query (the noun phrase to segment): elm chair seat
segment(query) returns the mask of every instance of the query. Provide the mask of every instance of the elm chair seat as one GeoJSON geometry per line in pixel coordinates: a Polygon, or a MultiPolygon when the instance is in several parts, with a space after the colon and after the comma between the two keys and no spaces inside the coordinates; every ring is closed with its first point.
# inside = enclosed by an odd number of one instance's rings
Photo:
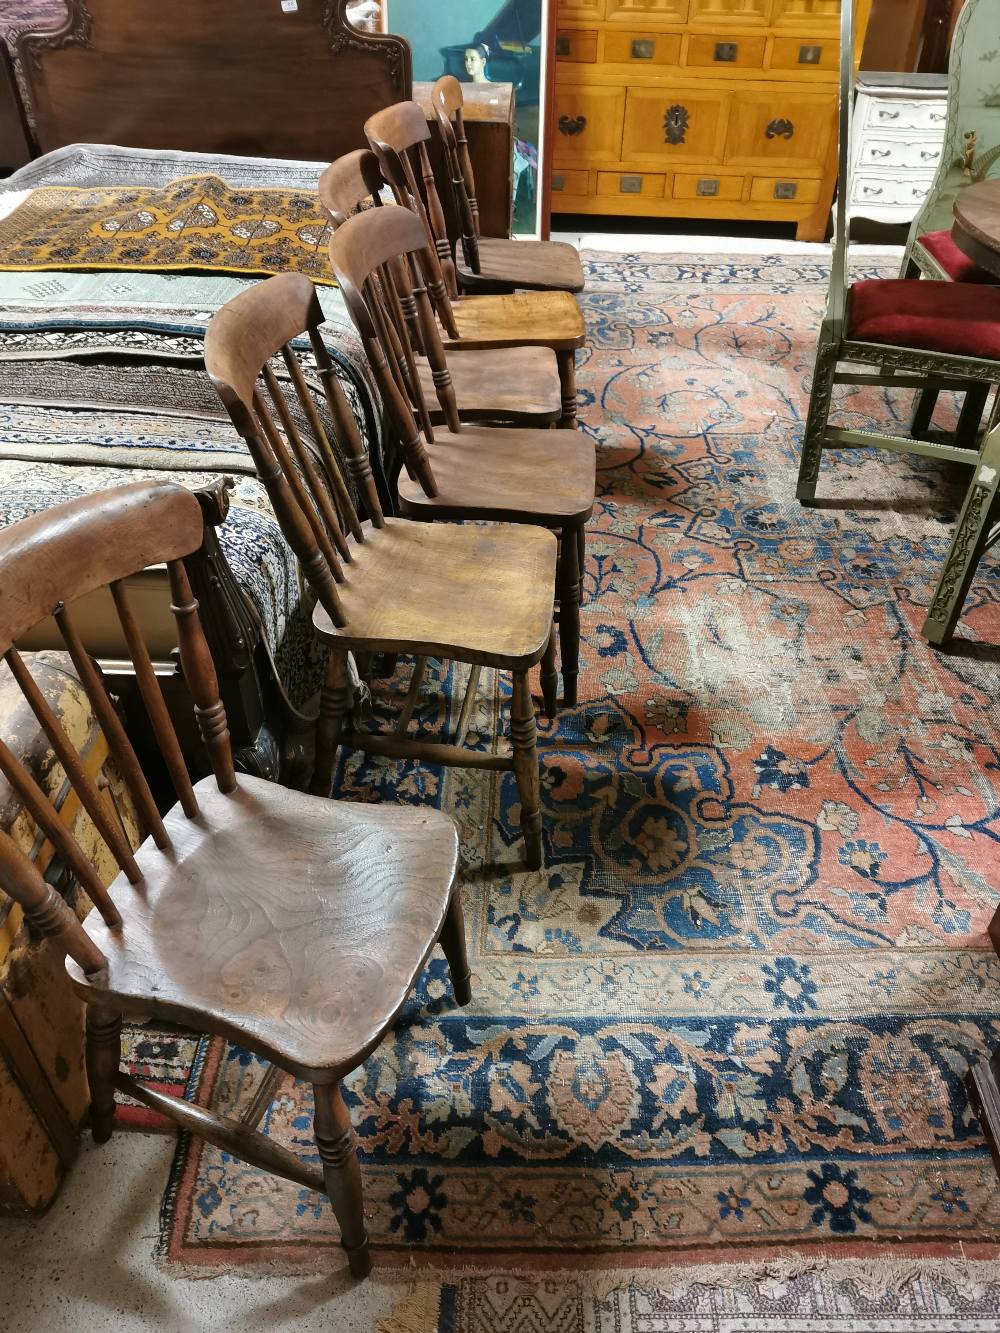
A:
{"type": "Polygon", "coordinates": [[[910,279],[875,279],[856,282],[850,287],[847,316],[848,338],[855,341],[926,350],[944,354],[1000,361],[1000,288],[976,284],[910,279]]]}
{"type": "Polygon", "coordinates": [[[998,282],[997,277],[981,267],[961,250],[954,240],[950,230],[943,230],[923,234],[917,238],[917,244],[927,252],[952,282],[994,285],[998,282]]]}
{"type": "Polygon", "coordinates": [[[460,287],[471,289],[494,285],[511,287],[513,273],[519,290],[557,290],[576,294],[584,291],[585,279],[579,252],[573,245],[564,242],[515,240],[479,236],[478,240],[479,270],[474,271],[461,261],[456,261],[460,287]]]}

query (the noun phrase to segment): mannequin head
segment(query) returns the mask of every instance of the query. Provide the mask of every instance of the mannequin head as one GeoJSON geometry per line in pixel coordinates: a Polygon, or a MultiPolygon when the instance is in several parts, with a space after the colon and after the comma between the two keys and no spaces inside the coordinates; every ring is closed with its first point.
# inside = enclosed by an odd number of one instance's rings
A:
{"type": "Polygon", "coordinates": [[[489,81],[486,71],[486,64],[488,53],[485,47],[481,45],[472,45],[465,49],[464,57],[465,71],[470,81],[474,83],[485,83],[489,81]]]}

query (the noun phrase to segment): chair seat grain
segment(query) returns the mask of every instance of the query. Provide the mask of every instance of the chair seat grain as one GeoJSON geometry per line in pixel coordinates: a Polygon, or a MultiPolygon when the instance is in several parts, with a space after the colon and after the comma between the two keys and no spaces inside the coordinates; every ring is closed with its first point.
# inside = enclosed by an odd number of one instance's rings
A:
{"type": "MultiPolygon", "coordinates": [[[[91,916],[84,928],[109,962],[100,984],[103,1001],[115,1001],[132,1011],[146,1003],[163,1017],[203,1030],[207,1026],[307,1080],[326,1081],[355,1067],[380,1041],[400,1009],[442,927],[457,869],[458,844],[455,823],[435,809],[343,804],[289,790],[261,779],[242,775],[237,789],[224,795],[208,777],[194,787],[201,813],[193,822],[176,806],[164,819],[173,850],[167,857],[148,841],[135,854],[144,878],[138,892],[121,875],[110,890],[129,919],[125,932],[91,916]]],[[[93,986],[77,965],[69,963],[71,979],[84,993],[93,986]]]]}
{"type": "Polygon", "coordinates": [[[345,625],[337,628],[320,603],[314,608],[313,623],[319,634],[343,647],[367,651],[446,657],[506,669],[529,668],[541,659],[551,631],[557,545],[554,535],[541,528],[487,524],[450,525],[417,523],[387,517],[381,529],[365,527],[363,543],[351,542],[351,580],[338,586],[345,625]]]}
{"type": "Polygon", "coordinates": [[[420,485],[404,475],[399,478],[398,490],[402,515],[412,518],[474,518],[496,522],[534,522],[557,529],[568,523],[583,524],[592,513],[595,495],[596,460],[593,442],[581,433],[532,429],[496,429],[466,425],[458,435],[436,429],[431,454],[437,493],[431,498],[420,485]]]}
{"type": "Polygon", "coordinates": [[[557,351],[577,350],[585,345],[585,326],[580,308],[572,293],[550,291],[497,295],[465,296],[453,306],[454,320],[459,334],[458,339],[444,338],[445,348],[496,348],[515,344],[521,346],[548,346],[557,351]]]}
{"type": "Polygon", "coordinates": [[[579,253],[575,247],[567,243],[478,237],[479,271],[475,271],[457,259],[456,264],[459,287],[463,292],[474,292],[479,288],[500,288],[516,284],[517,290],[577,293],[584,289],[585,280],[579,253]]]}
{"type": "MultiPolygon", "coordinates": [[[[548,347],[505,347],[486,352],[474,350],[457,351],[448,359],[460,416],[463,421],[496,420],[541,424],[558,421],[562,410],[562,401],[558,365],[555,353],[548,347]]],[[[434,407],[435,389],[431,367],[426,358],[420,357],[416,362],[422,392],[430,405],[431,420],[436,424],[443,419],[443,413],[434,407]]]]}

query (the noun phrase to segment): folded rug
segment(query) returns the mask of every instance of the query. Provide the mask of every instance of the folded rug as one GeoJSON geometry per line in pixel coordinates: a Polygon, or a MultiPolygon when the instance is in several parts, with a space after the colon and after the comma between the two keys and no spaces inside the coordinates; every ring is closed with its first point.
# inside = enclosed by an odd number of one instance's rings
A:
{"type": "Polygon", "coordinates": [[[289,271],[303,272],[317,282],[333,285],[327,253],[331,227],[313,191],[293,189],[236,189],[216,175],[187,176],[160,187],[138,186],[95,187],[53,186],[36,189],[0,223],[0,270],[21,271],[78,269],[184,271],[206,271],[263,275],[289,271]]]}

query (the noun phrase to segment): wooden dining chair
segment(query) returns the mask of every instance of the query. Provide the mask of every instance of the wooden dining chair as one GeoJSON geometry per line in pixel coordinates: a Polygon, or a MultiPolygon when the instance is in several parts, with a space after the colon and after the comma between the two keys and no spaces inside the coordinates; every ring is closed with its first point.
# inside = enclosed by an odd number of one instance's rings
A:
{"type": "MultiPolygon", "coordinates": [[[[452,359],[452,376],[461,421],[491,421],[501,424],[541,426],[555,423],[563,415],[558,360],[550,347],[505,347],[489,350],[457,349],[452,359]]],[[[334,161],[321,175],[318,186],[321,201],[337,227],[358,210],[382,206],[381,192],[385,186],[378,160],[370,149],[358,149],[334,161]]],[[[413,359],[424,400],[430,404],[430,419],[435,425],[445,420],[435,400],[431,366],[422,352],[418,329],[413,331],[413,359]]],[[[401,322],[404,311],[390,302],[384,311],[395,342],[394,355],[403,355],[403,341],[392,328],[394,321],[401,322]]]]}
{"type": "Polygon", "coordinates": [[[799,470],[796,496],[805,504],[814,500],[823,451],[832,448],[871,448],[911,453],[974,466],[977,460],[977,432],[991,388],[1000,384],[1000,288],[978,284],[910,279],[877,279],[847,283],[847,200],[849,196],[849,137],[853,84],[853,4],[843,4],[841,20],[840,154],[841,174],[827,311],[819,335],[813,384],[799,470]],[[833,387],[839,383],[916,389],[925,394],[949,389],[966,395],[954,441],[920,437],[926,422],[916,419],[910,436],[887,431],[839,429],[829,425],[833,387]],[[856,370],[857,365],[875,366],[874,372],[856,370]]]}
{"type": "Polygon", "coordinates": [[[446,171],[453,209],[460,225],[463,262],[454,256],[457,283],[459,291],[500,293],[518,290],[581,292],[586,284],[579,253],[575,246],[563,242],[516,240],[481,236],[474,173],[464,125],[464,99],[461,85],[453,75],[443,75],[433,86],[431,98],[445,152],[446,171]]]}
{"type": "MultiPolygon", "coordinates": [[[[569,707],[576,704],[579,654],[581,574],[585,553],[585,523],[592,513],[595,495],[596,452],[592,439],[582,434],[461,424],[448,359],[437,331],[422,269],[427,251],[420,220],[406,208],[389,208],[359,213],[335,231],[330,248],[331,265],[359,334],[405,458],[417,452],[426,463],[398,480],[399,511],[405,517],[424,520],[485,520],[542,525],[557,533],[561,542],[556,584],[564,700],[569,707]],[[415,309],[423,346],[433,371],[434,387],[448,430],[422,430],[409,402],[420,394],[410,357],[396,358],[381,309],[387,287],[395,304],[415,309]]],[[[554,701],[545,699],[551,716],[554,701]]]]}
{"type": "Polygon", "coordinates": [[[0,652],[121,872],[106,890],[83,851],[10,749],[0,741],[0,768],[44,836],[50,840],[98,909],[82,922],[6,832],[0,832],[0,887],[21,906],[30,925],[65,949],[71,986],[86,1005],[86,1058],[93,1136],[104,1143],[112,1133],[116,1089],[235,1156],[330,1198],[354,1276],[370,1270],[360,1169],[340,1082],[376,1048],[396,1018],[436,941],[445,950],[458,1003],[469,1002],[470,981],[457,879],[458,839],[454,822],[437,810],[330,802],[235,772],[224,710],[185,562],[197,556],[203,537],[202,513],[193,493],[171,482],[145,481],[57,505],[0,533],[0,652]],[[122,1017],[151,1016],[232,1040],[271,1063],[242,1117],[223,1116],[140,1083],[120,1069],[122,1017]],[[16,643],[29,629],[52,614],[148,834],[135,850],[33,681],[16,643]],[[176,793],[176,803],[162,815],[98,669],[80,639],[72,608],[76,599],[109,585],[143,700],[176,793]],[[182,671],[213,774],[192,784],[151,663],[126,597],[123,580],[157,563],[166,563],[182,671]],[[315,1137],[322,1171],[256,1131],[284,1072],[313,1084],[315,1137]]]}
{"type": "MultiPolygon", "coordinates": [[[[239,433],[243,436],[282,528],[318,601],[312,623],[332,651],[321,699],[312,792],[326,796],[332,787],[336,751],[340,745],[376,754],[515,774],[520,798],[520,821],[529,869],[543,865],[536,725],[528,673],[541,662],[543,694],[551,698],[556,677],[553,613],[557,539],[545,528],[499,524],[426,524],[382,514],[365,448],[320,333],[323,316],[313,285],[301,274],[282,274],[246,290],[216,313],[205,335],[206,367],[239,433]],[[472,691],[467,691],[454,737],[448,742],[429,742],[406,735],[426,661],[431,656],[512,673],[511,754],[489,753],[464,746],[472,691]],[[370,519],[362,524],[342,478],[326,488],[309,464],[310,456],[270,362],[279,353],[291,372],[291,390],[302,400],[301,376],[288,342],[306,332],[349,467],[370,519]],[[413,655],[417,664],[394,736],[344,729],[348,700],[347,654],[413,655]],[[338,497],[336,506],[326,499],[328,489],[338,497]]],[[[405,467],[434,489],[428,456],[419,437],[406,441],[405,467]]],[[[334,452],[321,444],[321,452],[335,471],[334,452]]],[[[322,423],[312,420],[312,431],[322,433],[322,423]]]]}
{"type": "Polygon", "coordinates": [[[498,295],[469,294],[458,297],[454,265],[439,194],[426,147],[431,132],[423,112],[416,103],[399,103],[375,114],[365,124],[365,133],[398,204],[413,210],[422,222],[428,242],[428,289],[449,350],[453,348],[550,347],[557,355],[562,398],[561,428],[574,429],[576,422],[575,353],[585,345],[585,328],[579,307],[572,293],[557,291],[532,291],[498,295]]]}

